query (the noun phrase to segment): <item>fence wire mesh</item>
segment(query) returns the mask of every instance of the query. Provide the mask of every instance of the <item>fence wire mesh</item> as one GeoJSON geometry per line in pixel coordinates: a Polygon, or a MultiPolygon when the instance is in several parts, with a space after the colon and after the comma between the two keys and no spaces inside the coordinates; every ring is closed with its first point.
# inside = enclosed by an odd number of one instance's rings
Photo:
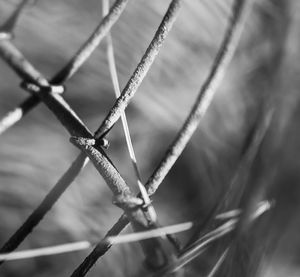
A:
{"type": "MultiPolygon", "coordinates": [[[[239,221],[240,213],[236,208],[242,195],[235,195],[235,187],[241,184],[247,170],[254,161],[270,124],[273,112],[269,107],[265,107],[250,137],[241,162],[225,198],[231,202],[232,214],[221,214],[230,207],[224,201],[220,201],[209,216],[205,224],[196,221],[183,226],[170,226],[170,230],[162,228],[156,218],[160,210],[155,210],[149,197],[153,196],[187,145],[209,107],[235,52],[247,18],[252,6],[252,0],[233,0],[230,18],[217,54],[190,112],[165,154],[148,180],[143,184],[130,136],[125,110],[139,88],[159,52],[171,29],[181,8],[183,0],[172,0],[153,38],[122,91],[120,91],[114,56],[113,39],[110,30],[118,20],[126,8],[128,0],[116,0],[108,10],[108,1],[103,0],[103,18],[90,36],[63,68],[48,80],[27,58],[14,43],[15,27],[25,9],[34,9],[34,2],[27,0],[22,0],[0,28],[0,56],[20,78],[20,87],[30,95],[25,100],[0,120],[0,133],[4,133],[41,103],[45,104],[69,133],[71,143],[79,149],[80,153],[67,170],[25,221],[7,241],[0,250],[2,254],[1,264],[11,256],[5,254],[13,252],[35,228],[90,161],[102,177],[113,194],[113,202],[124,211],[123,215],[119,218],[103,239],[96,243],[93,250],[75,270],[71,276],[85,276],[98,259],[106,253],[112,245],[122,241],[129,243],[130,237],[116,237],[130,222],[136,234],[131,239],[140,241],[146,258],[146,263],[151,276],[161,276],[172,273],[177,274],[183,267],[209,248],[214,241],[234,231],[234,236],[228,237],[225,246],[221,249],[219,257],[208,276],[214,275],[230,250],[233,240],[256,218],[271,207],[271,203],[257,201],[258,190],[254,188],[247,194],[252,196],[242,205],[243,215],[239,221]],[[91,131],[64,97],[67,81],[74,76],[103,40],[107,40],[107,53],[109,69],[117,98],[110,110],[95,132],[91,131]],[[106,151],[109,146],[107,136],[121,117],[132,162],[136,175],[136,180],[140,193],[135,195],[110,158],[106,151]],[[190,228],[194,231],[187,244],[183,246],[172,233],[185,230],[190,228]],[[216,226],[213,222],[217,216],[226,222],[216,226]]],[[[69,251],[91,247],[90,243],[77,245],[69,251]]]]}

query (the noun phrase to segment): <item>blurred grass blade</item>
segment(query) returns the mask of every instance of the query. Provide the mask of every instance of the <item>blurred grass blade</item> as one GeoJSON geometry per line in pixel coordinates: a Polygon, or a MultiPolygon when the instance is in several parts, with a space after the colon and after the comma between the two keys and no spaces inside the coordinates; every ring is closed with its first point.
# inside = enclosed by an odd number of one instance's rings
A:
{"type": "Polygon", "coordinates": [[[275,202],[273,201],[264,200],[266,201],[262,201],[258,203],[258,206],[254,212],[251,216],[251,220],[253,220],[259,217],[264,213],[272,208],[275,204],[275,202]]]}
{"type": "MultiPolygon", "coordinates": [[[[163,274],[174,272],[178,270],[192,261],[200,255],[202,255],[211,244],[221,238],[227,235],[236,229],[238,225],[240,218],[234,218],[236,219],[231,219],[221,225],[213,230],[208,232],[200,238],[192,245],[187,249],[183,251],[175,262],[164,268],[154,276],[163,276],[163,274]]],[[[257,205],[257,209],[254,211],[251,222],[258,218],[255,215],[260,216],[271,208],[272,206],[269,201],[263,201],[262,203],[257,205]]]]}
{"type": "MultiPolygon", "coordinates": [[[[186,249],[199,237],[204,230],[205,226],[209,226],[214,224],[214,219],[220,215],[226,217],[226,211],[224,215],[223,212],[229,209],[234,209],[238,213],[242,213],[242,210],[240,206],[240,202],[248,181],[251,169],[258,154],[262,144],[269,129],[274,110],[272,109],[267,109],[262,112],[258,117],[254,125],[250,131],[247,137],[240,160],[238,164],[238,167],[230,181],[227,190],[223,193],[210,214],[208,216],[205,223],[196,228],[195,233],[186,245],[186,249]]],[[[228,212],[234,212],[232,210],[228,212]]]]}
{"type": "Polygon", "coordinates": [[[127,83],[121,94],[122,95],[118,98],[106,117],[95,133],[95,138],[100,138],[106,135],[120,117],[122,112],[126,109],[130,101],[134,96],[142,82],[152,65],[162,46],[174,23],[176,19],[180,9],[182,0],[172,0],[165,15],[158,28],[152,40],[140,61],[127,83]]]}
{"type": "MultiPolygon", "coordinates": [[[[219,78],[215,78],[216,74],[220,76],[223,75],[232,57],[238,42],[242,30],[248,14],[251,11],[249,7],[253,0],[250,0],[250,4],[245,1],[236,0],[232,9],[233,14],[217,56],[205,83],[202,88],[196,101],[195,105],[178,135],[176,139],[170,147],[168,151],[148,181],[146,187],[149,194],[154,194],[158,187],[169,171],[185,147],[186,144],[192,135],[194,130],[202,117],[196,116],[198,113],[198,109],[202,107],[202,96],[210,87],[211,82],[214,82],[214,85],[219,84],[219,78]],[[185,131],[188,126],[187,136],[185,131]],[[193,128],[189,129],[190,123],[193,128]]],[[[127,93],[124,93],[124,97],[126,94],[126,104],[117,103],[114,107],[119,111],[112,111],[112,115],[107,117],[107,122],[104,121],[95,134],[98,139],[107,132],[118,118],[123,108],[124,111],[131,97],[131,93],[129,93],[129,98],[127,98],[127,93]],[[116,119],[110,120],[115,116],[116,114],[116,119]]],[[[101,256],[110,248],[109,247],[101,248],[102,251],[98,254],[97,250],[93,251],[78,268],[75,272],[81,272],[73,276],[84,276],[90,268],[97,260],[101,256]]],[[[128,219],[124,220],[124,215],[117,221],[119,232],[128,225],[128,219]]],[[[133,74],[133,81],[137,77],[133,74]]],[[[118,102],[122,101],[119,97],[118,102]]],[[[137,78],[141,81],[140,77],[137,78]]]]}
{"type": "Polygon", "coordinates": [[[228,249],[229,250],[227,247],[226,249],[222,254],[216,263],[211,271],[208,275],[207,277],[213,277],[217,272],[220,267],[225,259],[228,253],[228,249]]]}
{"type": "Polygon", "coordinates": [[[111,237],[107,237],[107,241],[111,244],[117,244],[124,243],[135,242],[156,237],[165,236],[168,234],[172,234],[181,232],[186,231],[192,228],[193,224],[192,222],[187,222],[185,223],[184,223],[162,227],[142,232],[136,232],[134,233],[117,236],[111,237]]]}
{"type": "Polygon", "coordinates": [[[4,117],[0,119],[0,135],[17,122],[23,117],[24,113],[21,107],[18,107],[13,110],[9,111],[4,117]]]}
{"type": "Polygon", "coordinates": [[[219,219],[221,220],[233,218],[239,216],[241,214],[241,210],[240,209],[236,209],[234,210],[233,210],[226,212],[221,213],[215,216],[215,219],[219,219]]]}
{"type": "Polygon", "coordinates": [[[0,254],[0,261],[10,261],[24,259],[39,257],[44,256],[54,255],[61,254],[69,252],[73,252],[83,250],[91,247],[91,244],[87,241],[82,241],[78,242],[63,244],[55,246],[46,247],[34,249],[19,251],[7,254],[0,254]]]}
{"type": "MultiPolygon", "coordinates": [[[[258,202],[255,211],[252,215],[252,219],[254,219],[258,217],[262,214],[274,206],[274,201],[265,200],[258,202]]],[[[236,209],[234,210],[233,210],[221,213],[215,216],[215,219],[223,220],[226,219],[234,218],[240,216],[242,212],[241,209],[236,209]]]]}
{"type": "MultiPolygon", "coordinates": [[[[121,119],[126,141],[128,150],[136,177],[138,186],[143,200],[151,221],[155,223],[157,219],[157,215],[146,190],[142,182],[140,173],[138,168],[137,161],[132,142],[128,124],[126,115],[124,110],[121,114],[121,119]]],[[[115,60],[114,49],[112,39],[110,32],[106,35],[107,47],[107,57],[109,66],[110,74],[112,81],[116,98],[120,97],[121,93],[118,79],[116,65],[115,60]]],[[[106,16],[109,11],[109,0],[102,0],[102,8],[103,16],[106,16]]]]}

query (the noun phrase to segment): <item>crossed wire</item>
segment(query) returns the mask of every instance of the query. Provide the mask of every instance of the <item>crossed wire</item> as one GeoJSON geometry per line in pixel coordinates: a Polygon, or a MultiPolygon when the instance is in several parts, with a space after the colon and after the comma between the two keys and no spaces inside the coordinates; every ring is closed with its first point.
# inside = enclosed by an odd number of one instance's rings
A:
{"type": "MultiPolygon", "coordinates": [[[[207,110],[233,56],[253,0],[235,0],[232,10],[232,16],[230,20],[222,42],[211,69],[186,120],[161,161],[147,182],[143,185],[139,172],[130,137],[125,112],[124,112],[146,75],[171,29],[182,4],[182,0],[172,0],[152,40],[129,80],[121,93],[118,83],[111,38],[109,34],[110,29],[117,21],[124,10],[129,0],[115,0],[108,12],[108,2],[104,1],[103,18],[92,34],[77,52],[63,68],[48,81],[26,58],[18,48],[12,42],[14,29],[17,21],[29,0],[23,0],[0,30],[0,56],[14,71],[21,79],[20,87],[30,93],[29,97],[17,107],[0,120],[0,134],[12,126],[41,102],[47,106],[71,135],[70,141],[82,151],[39,205],[26,220],[22,226],[11,236],[1,249],[0,253],[9,253],[16,249],[42,219],[90,160],[113,192],[115,204],[122,208],[124,213],[106,235],[73,273],[72,276],[84,276],[95,263],[112,245],[112,241],[106,238],[117,236],[130,222],[135,231],[139,232],[157,229],[156,214],[149,198],[155,193],[161,183],[184,149],[207,110]],[[73,76],[96,49],[106,35],[108,39],[108,53],[109,67],[117,99],[107,115],[95,133],[91,132],[63,97],[64,83],[73,76]],[[130,189],[105,151],[107,144],[106,136],[121,116],[126,136],[140,194],[135,196],[130,189]]],[[[180,247],[174,238],[162,236],[141,241],[147,261],[152,268],[161,268],[169,264],[178,253],[180,247]]]]}

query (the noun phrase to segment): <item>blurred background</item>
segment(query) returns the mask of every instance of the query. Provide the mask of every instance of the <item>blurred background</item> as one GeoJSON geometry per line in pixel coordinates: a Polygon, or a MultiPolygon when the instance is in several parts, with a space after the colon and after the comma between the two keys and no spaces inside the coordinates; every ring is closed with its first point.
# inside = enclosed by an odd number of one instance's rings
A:
{"type": "MultiPolygon", "coordinates": [[[[300,241],[299,197],[300,165],[298,155],[300,134],[298,124],[300,116],[299,101],[299,30],[300,2],[285,0],[256,0],[246,24],[239,47],[213,102],[192,139],[154,197],[153,202],[162,225],[174,224],[190,220],[204,220],[228,186],[237,169],[250,132],[260,118],[262,110],[272,104],[275,111],[271,124],[254,166],[250,171],[248,186],[264,187],[264,198],[273,199],[275,204],[272,210],[254,226],[237,254],[242,260],[224,262],[224,276],[257,276],[272,277],[300,275],[299,262],[300,241]]],[[[180,14],[149,73],[126,111],[138,163],[143,181],[148,179],[184,121],[215,57],[231,14],[232,0],[183,1],[180,14]]],[[[69,135],[44,105],[41,104],[0,137],[0,243],[4,243],[41,201],[79,153],[78,149],[69,143],[69,135]]],[[[101,1],[95,0],[38,0],[28,6],[17,25],[14,43],[35,67],[50,79],[68,61],[100,22],[102,11],[101,1]]],[[[89,164],[19,249],[28,249],[82,240],[99,241],[121,214],[121,210],[113,205],[110,191],[93,166],[89,164]]],[[[140,0],[130,2],[112,30],[120,88],[124,87],[151,40],[170,2],[140,0]]],[[[96,130],[113,104],[115,99],[106,58],[106,44],[104,40],[92,56],[66,85],[65,98],[91,130],[96,130]]],[[[0,269],[0,276],[68,276],[90,251],[80,252],[5,263],[0,269]]],[[[139,276],[138,260],[142,264],[143,254],[138,244],[113,247],[109,252],[90,272],[90,276],[139,276]]],[[[28,96],[19,88],[20,80],[1,59],[0,64],[0,117],[4,115],[28,96]]],[[[111,145],[107,152],[132,189],[136,191],[135,180],[120,121],[108,135],[111,145]]],[[[187,267],[185,276],[198,276],[204,274],[210,258],[203,256],[187,267]]],[[[2,0],[0,4],[0,24],[5,21],[20,1],[2,0]]],[[[188,234],[178,235],[184,242],[188,234]]]]}

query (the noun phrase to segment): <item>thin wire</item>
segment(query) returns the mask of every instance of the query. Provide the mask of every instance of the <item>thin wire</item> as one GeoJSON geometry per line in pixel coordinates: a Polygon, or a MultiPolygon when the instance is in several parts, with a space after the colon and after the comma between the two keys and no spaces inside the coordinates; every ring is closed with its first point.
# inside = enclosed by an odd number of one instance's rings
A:
{"type": "MultiPolygon", "coordinates": [[[[16,231],[5,243],[0,250],[1,253],[5,253],[10,252],[16,249],[21,243],[32,231],[40,222],[46,214],[52,207],[59,198],[70,185],[86,165],[88,161],[88,159],[84,153],[81,153],[74,161],[69,168],[45,197],[40,204],[30,215],[20,227],[16,231]]],[[[0,264],[3,263],[0,259],[0,264]]]]}
{"type": "Polygon", "coordinates": [[[106,135],[120,117],[122,111],[126,109],[130,101],[134,96],[153,63],[161,48],[176,19],[178,14],[180,10],[182,0],[172,0],[165,15],[158,28],[152,40],[144,54],[130,78],[124,88],[122,92],[120,97],[116,100],[113,106],[104,120],[99,127],[95,134],[96,139],[100,138],[106,135]]]}
{"type": "Polygon", "coordinates": [[[157,189],[179,157],[194,133],[210,105],[217,90],[220,85],[223,78],[236,50],[248,14],[249,14],[251,5],[254,0],[236,0],[233,4],[233,14],[224,36],[223,40],[207,77],[200,90],[196,100],[186,120],[177,135],[177,136],[170,146],[163,158],[146,184],[147,190],[151,196],[157,189]]]}
{"type": "MultiPolygon", "coordinates": [[[[101,21],[94,31],[78,51],[69,61],[50,81],[51,84],[56,83],[63,83],[74,75],[82,65],[90,56],[97,47],[105,35],[117,20],[126,7],[128,0],[116,0],[113,5],[108,15],[101,21]]],[[[32,82],[35,84],[42,86],[48,86],[49,82],[30,64],[20,52],[9,40],[12,36],[8,31],[13,29],[16,21],[19,17],[21,12],[28,1],[24,0],[17,9],[0,29],[0,55],[14,70],[23,80],[32,82]]],[[[31,95],[17,107],[7,113],[1,121],[0,130],[0,134],[2,133],[19,121],[26,114],[38,105],[42,100],[36,95],[31,95]]]]}
{"type": "MultiPolygon", "coordinates": [[[[156,222],[157,218],[157,215],[146,190],[141,180],[141,176],[138,168],[137,161],[132,142],[130,132],[126,115],[124,110],[121,113],[121,119],[126,141],[128,150],[136,177],[138,186],[143,200],[146,207],[147,207],[147,211],[152,222],[156,222]]],[[[107,56],[109,67],[111,77],[113,85],[116,98],[120,97],[121,93],[118,79],[115,59],[114,50],[112,39],[110,32],[106,36],[107,44],[107,56]]],[[[107,15],[109,11],[109,0],[102,0],[102,10],[103,16],[107,15]]]]}
{"type": "MultiPolygon", "coordinates": [[[[193,109],[188,117],[186,122],[179,133],[182,133],[182,131],[190,121],[198,124],[201,118],[200,116],[193,117],[198,110],[197,108],[201,105],[203,92],[210,88],[210,92],[214,92],[214,89],[208,86],[212,81],[216,87],[216,82],[214,77],[217,72],[220,79],[220,72],[225,71],[237,45],[240,34],[245,22],[248,12],[245,6],[245,0],[236,0],[233,7],[233,18],[229,25],[217,56],[208,76],[205,84],[202,88],[196,101],[193,109]],[[242,7],[237,4],[241,3],[242,7]]],[[[159,185],[175,162],[177,158],[172,155],[173,146],[174,147],[179,144],[183,149],[187,143],[182,143],[181,135],[180,137],[179,135],[171,146],[169,151],[156,169],[152,176],[148,181],[146,185],[148,189],[148,192],[155,193],[159,185]]],[[[104,243],[105,239],[99,242],[99,247],[94,249],[93,251],[75,271],[72,277],[83,276],[87,273],[90,268],[94,265],[98,258],[104,255],[111,245],[104,243]]],[[[124,106],[117,104],[118,108],[118,113],[116,110],[112,110],[108,120],[101,125],[95,135],[98,138],[109,130],[116,120],[111,120],[116,115],[121,114],[120,109],[125,109],[132,95],[130,93],[129,98],[125,97],[125,99],[118,98],[119,102],[124,101],[126,102],[124,106]]],[[[126,227],[129,221],[124,214],[123,214],[111,229],[114,233],[116,235],[126,227]]],[[[193,132],[189,132],[188,136],[184,136],[187,140],[191,137],[193,132]]],[[[134,93],[138,86],[133,89],[134,93]]],[[[206,100],[205,106],[208,104],[206,100]]],[[[192,127],[196,127],[194,123],[192,127]]],[[[179,156],[182,150],[181,150],[178,155],[179,156]]],[[[254,0],[250,0],[251,3],[254,0]]],[[[144,77],[142,73],[141,77],[144,77]]]]}
{"type": "Polygon", "coordinates": [[[10,16],[6,21],[0,28],[0,33],[3,34],[7,34],[7,36],[1,36],[4,38],[9,39],[12,37],[14,29],[21,15],[29,1],[30,0],[23,0],[18,4],[16,8],[10,16]]]}
{"type": "Polygon", "coordinates": [[[98,46],[110,29],[117,21],[122,13],[124,11],[129,0],[116,0],[112,6],[110,12],[104,17],[91,35],[88,39],[66,65],[51,79],[51,83],[57,84],[63,83],[74,75],[79,69],[82,65],[91,55],[98,46]]]}

